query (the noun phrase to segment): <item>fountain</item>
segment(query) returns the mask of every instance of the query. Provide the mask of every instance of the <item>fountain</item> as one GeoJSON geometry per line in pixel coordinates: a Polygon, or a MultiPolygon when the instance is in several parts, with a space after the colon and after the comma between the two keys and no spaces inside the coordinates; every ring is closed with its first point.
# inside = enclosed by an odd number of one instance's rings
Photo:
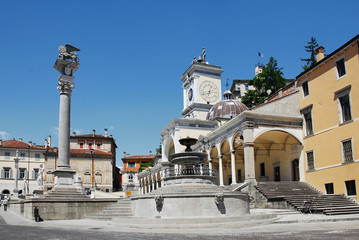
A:
{"type": "Polygon", "coordinates": [[[169,159],[170,163],[165,167],[162,166],[161,173],[161,187],[148,193],[132,197],[133,212],[136,217],[151,218],[184,218],[188,217],[195,218],[225,216],[241,216],[245,214],[249,214],[249,198],[248,194],[236,191],[230,191],[225,189],[217,184],[217,174],[215,170],[209,168],[205,163],[207,160],[207,153],[193,152],[191,148],[197,141],[197,139],[187,137],[179,140],[181,145],[186,146],[185,152],[172,154],[169,159]]]}

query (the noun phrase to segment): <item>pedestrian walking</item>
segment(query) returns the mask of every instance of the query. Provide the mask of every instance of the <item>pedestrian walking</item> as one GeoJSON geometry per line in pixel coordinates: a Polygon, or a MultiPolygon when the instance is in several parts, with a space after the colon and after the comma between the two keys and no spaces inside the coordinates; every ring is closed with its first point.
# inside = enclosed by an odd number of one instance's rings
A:
{"type": "Polygon", "coordinates": [[[3,201],[4,209],[4,211],[7,211],[8,200],[7,195],[3,201]]]}

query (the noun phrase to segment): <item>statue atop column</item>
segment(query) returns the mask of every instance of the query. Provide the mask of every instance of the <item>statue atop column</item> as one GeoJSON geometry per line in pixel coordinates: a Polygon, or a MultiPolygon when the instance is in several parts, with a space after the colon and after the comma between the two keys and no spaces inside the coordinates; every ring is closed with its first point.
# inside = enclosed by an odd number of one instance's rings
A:
{"type": "Polygon", "coordinates": [[[62,74],[68,76],[72,76],[79,66],[79,59],[78,54],[75,52],[81,50],[77,48],[68,44],[65,44],[66,47],[62,46],[62,45],[58,47],[59,52],[59,56],[55,63],[54,68],[62,74]]]}
{"type": "Polygon", "coordinates": [[[79,59],[77,53],[74,51],[79,51],[81,50],[77,48],[68,44],[65,44],[66,47],[65,47],[61,45],[58,49],[60,53],[59,54],[59,58],[64,60],[69,59],[73,61],[71,62],[79,62],[79,59]]]}

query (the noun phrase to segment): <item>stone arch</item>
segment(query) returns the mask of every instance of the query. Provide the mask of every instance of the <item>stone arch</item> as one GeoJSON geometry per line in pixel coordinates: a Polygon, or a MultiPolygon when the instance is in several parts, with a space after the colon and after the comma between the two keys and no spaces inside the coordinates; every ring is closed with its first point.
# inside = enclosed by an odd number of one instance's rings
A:
{"type": "Polygon", "coordinates": [[[260,182],[263,181],[286,181],[299,180],[299,165],[293,166],[293,160],[298,160],[297,163],[299,162],[301,151],[302,142],[297,137],[292,134],[292,132],[281,129],[273,129],[271,130],[265,130],[255,136],[254,142],[255,170],[256,180],[260,182]]]}
{"type": "Polygon", "coordinates": [[[163,152],[166,158],[169,159],[169,155],[170,156],[175,153],[175,148],[174,141],[172,137],[169,137],[165,142],[163,152]]]}
{"type": "Polygon", "coordinates": [[[223,176],[223,181],[224,185],[230,185],[232,181],[231,164],[231,149],[230,142],[226,139],[222,141],[220,145],[220,152],[222,156],[222,160],[223,176]]]}
{"type": "Polygon", "coordinates": [[[245,171],[244,160],[244,140],[243,133],[239,131],[235,133],[232,140],[232,144],[235,158],[235,164],[236,178],[238,183],[243,182],[244,182],[245,171]]]}

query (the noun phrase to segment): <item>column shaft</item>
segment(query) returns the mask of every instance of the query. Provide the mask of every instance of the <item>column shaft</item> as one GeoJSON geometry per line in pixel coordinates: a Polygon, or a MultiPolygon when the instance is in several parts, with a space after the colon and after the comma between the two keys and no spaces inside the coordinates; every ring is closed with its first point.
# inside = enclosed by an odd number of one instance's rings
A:
{"type": "Polygon", "coordinates": [[[219,182],[220,186],[224,186],[223,175],[223,166],[222,161],[223,157],[221,154],[219,157],[219,182]]]}
{"type": "Polygon", "coordinates": [[[231,151],[231,165],[232,179],[232,183],[230,184],[235,184],[237,182],[236,179],[236,174],[235,159],[235,151],[231,151]]]}

